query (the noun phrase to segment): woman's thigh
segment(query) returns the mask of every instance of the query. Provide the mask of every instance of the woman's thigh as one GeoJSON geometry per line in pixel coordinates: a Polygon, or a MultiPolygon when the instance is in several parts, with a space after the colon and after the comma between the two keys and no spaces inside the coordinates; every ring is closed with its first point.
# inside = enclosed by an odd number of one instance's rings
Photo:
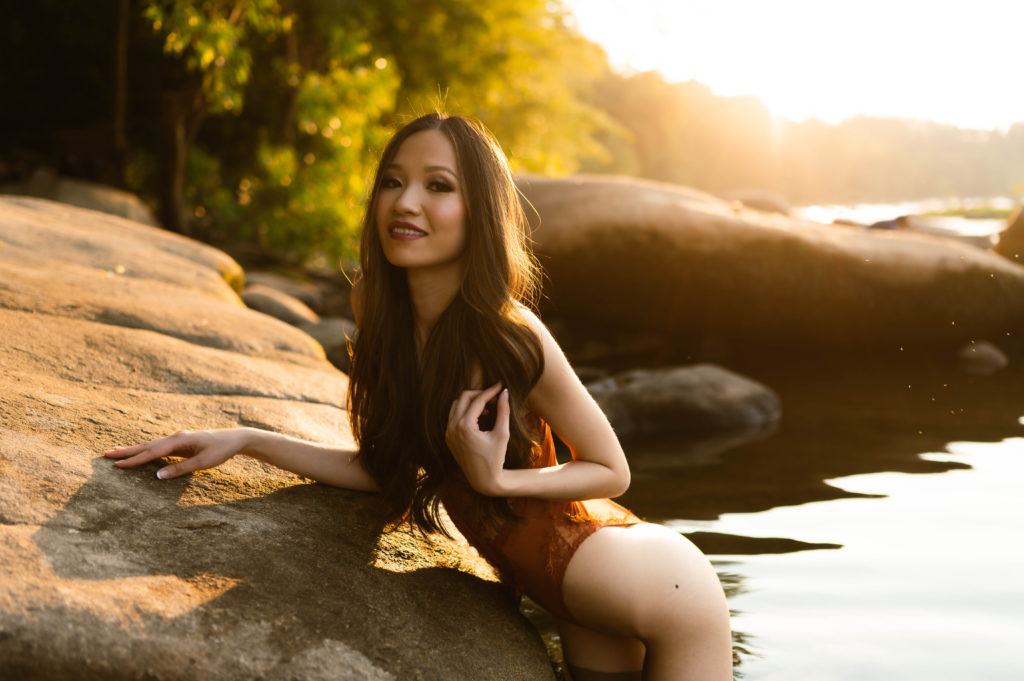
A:
{"type": "Polygon", "coordinates": [[[582,626],[613,636],[639,639],[649,646],[712,637],[716,639],[716,647],[724,644],[731,648],[727,604],[717,575],[705,556],[682,535],[662,526],[645,523],[626,527],[611,526],[600,529],[584,541],[570,560],[563,583],[563,599],[568,610],[582,626]]]}
{"type": "Polygon", "coordinates": [[[612,635],[592,630],[571,622],[557,619],[558,628],[561,641],[564,660],[574,671],[574,681],[580,681],[575,678],[578,673],[576,669],[582,668],[603,673],[634,672],[642,669],[645,653],[645,647],[639,639],[612,635]]]}

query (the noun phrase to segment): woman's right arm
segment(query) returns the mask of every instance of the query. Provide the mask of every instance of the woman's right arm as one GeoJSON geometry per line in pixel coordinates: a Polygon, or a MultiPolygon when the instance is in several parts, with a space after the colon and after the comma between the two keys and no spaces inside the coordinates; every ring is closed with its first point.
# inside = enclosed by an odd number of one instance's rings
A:
{"type": "Polygon", "coordinates": [[[180,431],[173,435],[130,447],[118,447],[105,452],[105,456],[116,459],[115,466],[129,468],[167,456],[183,457],[182,461],[165,466],[157,471],[157,477],[164,479],[174,478],[188,473],[218,466],[240,452],[305,477],[341,488],[365,491],[378,491],[378,487],[363,466],[356,449],[323,445],[256,428],[232,428],[234,429],[199,431],[180,431]]]}
{"type": "MultiPolygon", "coordinates": [[[[157,477],[167,479],[220,465],[238,453],[246,454],[280,468],[323,483],[343,488],[364,491],[380,491],[378,486],[363,466],[356,448],[330,447],[255,428],[234,428],[230,429],[189,432],[181,430],[176,434],[131,447],[116,447],[104,453],[106,457],[117,459],[115,466],[129,468],[167,456],[184,457],[182,461],[165,466],[157,471],[157,477]]],[[[352,308],[357,325],[361,322],[364,300],[361,279],[356,279],[351,292],[352,308]]]]}

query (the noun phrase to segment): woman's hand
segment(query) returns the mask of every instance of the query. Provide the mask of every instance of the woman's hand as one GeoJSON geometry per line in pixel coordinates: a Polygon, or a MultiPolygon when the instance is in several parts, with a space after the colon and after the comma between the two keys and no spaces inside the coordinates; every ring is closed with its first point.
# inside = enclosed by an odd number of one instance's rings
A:
{"type": "Polygon", "coordinates": [[[247,445],[248,437],[248,428],[235,428],[233,429],[189,432],[191,431],[180,431],[172,435],[141,444],[128,447],[116,447],[103,453],[110,458],[119,459],[114,465],[124,468],[129,468],[157,459],[168,456],[182,457],[186,460],[163,467],[156,472],[157,478],[166,479],[173,478],[195,471],[216,467],[232,457],[247,445]]]}
{"type": "Polygon", "coordinates": [[[501,482],[509,438],[509,399],[507,390],[501,390],[500,383],[483,390],[464,391],[458,400],[453,403],[446,432],[446,441],[451,451],[470,484],[477,492],[490,496],[504,496],[501,482]],[[480,429],[479,420],[487,404],[497,396],[497,414],[493,429],[485,432],[480,429]]]}

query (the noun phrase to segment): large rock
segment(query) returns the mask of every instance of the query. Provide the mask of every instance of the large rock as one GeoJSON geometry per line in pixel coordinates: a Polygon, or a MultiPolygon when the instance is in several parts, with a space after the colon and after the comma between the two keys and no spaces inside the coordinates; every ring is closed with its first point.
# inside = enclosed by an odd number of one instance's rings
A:
{"type": "Polygon", "coordinates": [[[702,431],[724,429],[751,431],[763,430],[775,423],[781,415],[780,400],[774,392],[758,382],[710,364],[651,370],[635,369],[586,385],[609,419],[620,438],[661,435],[681,431],[702,431]]]}
{"type": "Polygon", "coordinates": [[[740,203],[744,207],[764,212],[781,214],[787,216],[792,214],[792,208],[785,198],[772,192],[757,190],[736,190],[721,194],[721,198],[727,201],[740,203]]]}
{"type": "Polygon", "coordinates": [[[134,194],[111,186],[60,176],[50,169],[42,168],[36,171],[23,183],[0,187],[0,193],[17,194],[42,198],[120,216],[146,225],[157,226],[158,222],[152,210],[134,194]]]}
{"type": "Polygon", "coordinates": [[[1020,203],[1008,219],[1006,228],[1000,233],[998,241],[994,247],[996,252],[1017,264],[1024,265],[1024,203],[1020,203]]]}
{"type": "MultiPolygon", "coordinates": [[[[298,276],[292,277],[277,272],[261,271],[247,271],[246,276],[247,285],[257,285],[270,288],[297,299],[313,310],[319,310],[323,303],[323,294],[317,285],[298,276]]],[[[340,278],[340,274],[335,273],[335,277],[340,278]]]]}
{"type": "Polygon", "coordinates": [[[224,285],[225,281],[236,291],[241,291],[244,274],[237,263],[221,251],[178,235],[103,213],[85,213],[82,209],[45,200],[24,197],[0,196],[4,208],[3,247],[16,250],[22,260],[14,260],[9,250],[3,260],[42,270],[53,261],[81,267],[87,270],[156,280],[205,293],[219,299],[238,300],[224,285]],[[75,226],[87,223],[87,231],[75,226]]]}
{"type": "Polygon", "coordinates": [[[246,306],[292,325],[297,326],[309,323],[314,324],[320,321],[319,316],[308,306],[300,300],[271,287],[260,284],[252,284],[246,286],[242,293],[242,299],[246,306]]]}
{"type": "Polygon", "coordinates": [[[324,318],[315,323],[302,324],[298,327],[308,334],[322,346],[327,359],[337,368],[347,372],[350,367],[350,359],[348,351],[349,342],[355,340],[357,333],[357,326],[353,320],[342,318],[324,318]]]}
{"type": "Polygon", "coordinates": [[[245,457],[187,479],[156,481],[153,466],[118,471],[98,453],[109,447],[167,434],[174,429],[252,425],[333,444],[350,441],[344,402],[347,378],[327,364],[318,345],[298,330],[246,309],[219,272],[240,274],[229,258],[199,245],[119,218],[42,201],[0,197],[0,532],[0,678],[7,679],[506,679],[551,679],[553,675],[541,641],[478,555],[458,541],[425,538],[402,531],[383,532],[377,497],[313,484],[245,457]]]}
{"type": "Polygon", "coordinates": [[[563,180],[521,178],[521,188],[540,219],[533,237],[548,278],[546,290],[553,311],[597,327],[613,325],[640,333],[664,333],[676,357],[728,357],[730,353],[756,351],[776,358],[782,353],[802,354],[844,351],[937,352],[954,359],[957,349],[972,340],[986,339],[1002,347],[1024,335],[1024,270],[996,255],[947,240],[911,233],[875,233],[744,210],[685,188],[613,177],[582,176],[563,180]]]}

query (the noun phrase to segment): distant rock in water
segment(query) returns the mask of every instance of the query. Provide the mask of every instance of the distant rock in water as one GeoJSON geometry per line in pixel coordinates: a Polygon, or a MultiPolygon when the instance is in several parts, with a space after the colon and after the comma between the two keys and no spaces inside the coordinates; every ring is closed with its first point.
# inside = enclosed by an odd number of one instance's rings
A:
{"type": "Polygon", "coordinates": [[[725,429],[747,430],[767,427],[780,419],[781,409],[778,395],[760,383],[713,365],[699,365],[650,370],[636,369],[588,384],[588,389],[605,412],[619,436],[623,438],[661,435],[674,432],[725,429]]]}
{"type": "Polygon", "coordinates": [[[543,643],[481,559],[464,544],[397,531],[384,534],[378,497],[314,484],[245,457],[188,478],[159,482],[154,465],[120,471],[99,453],[113,445],[138,443],[180,429],[253,425],[330,444],[350,440],[345,402],[347,378],[325,362],[321,347],[298,329],[245,308],[236,293],[242,272],[232,259],[210,247],[117,217],[38,199],[0,196],[0,519],[0,679],[160,680],[173,681],[256,679],[349,680],[554,679],[543,643]]]}
{"type": "Polygon", "coordinates": [[[988,339],[1010,355],[1024,351],[1017,339],[1024,338],[1024,269],[996,255],[946,239],[904,232],[875,232],[824,225],[763,212],[743,210],[685,187],[603,176],[580,176],[566,179],[520,178],[529,216],[536,212],[535,248],[546,269],[545,293],[550,311],[595,329],[612,327],[664,339],[662,357],[727,362],[738,355],[757,362],[812,356],[937,356],[953,362],[959,348],[974,339],[988,339]]]}
{"type": "Polygon", "coordinates": [[[976,375],[989,375],[999,372],[1008,365],[1008,360],[1005,354],[989,342],[984,340],[969,343],[960,349],[958,356],[960,366],[966,373],[976,375]]]}
{"type": "Polygon", "coordinates": [[[1024,265],[1024,202],[1018,206],[1008,219],[1006,228],[1000,233],[998,241],[994,248],[996,252],[1017,264],[1024,265]]]}

